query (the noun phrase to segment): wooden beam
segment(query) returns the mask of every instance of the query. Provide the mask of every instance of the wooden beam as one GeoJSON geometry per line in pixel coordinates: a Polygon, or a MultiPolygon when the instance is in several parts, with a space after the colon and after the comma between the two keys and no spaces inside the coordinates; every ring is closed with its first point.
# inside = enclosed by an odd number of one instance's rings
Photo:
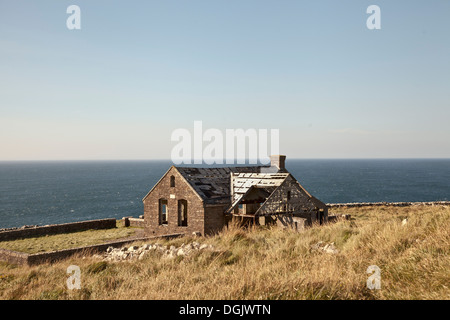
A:
{"type": "Polygon", "coordinates": [[[240,217],[244,217],[253,218],[256,216],[254,215],[239,214],[232,213],[233,216],[240,217]]]}

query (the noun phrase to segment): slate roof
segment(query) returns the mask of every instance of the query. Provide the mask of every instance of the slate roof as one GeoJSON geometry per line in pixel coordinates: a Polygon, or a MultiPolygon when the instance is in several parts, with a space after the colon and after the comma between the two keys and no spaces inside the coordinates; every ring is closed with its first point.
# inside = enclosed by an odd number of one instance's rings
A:
{"type": "Polygon", "coordinates": [[[261,174],[261,172],[267,171],[269,167],[263,166],[248,166],[246,167],[231,167],[209,168],[181,167],[175,167],[179,172],[193,188],[203,200],[206,204],[226,204],[231,202],[230,195],[231,173],[238,174],[243,177],[255,174],[261,174]]]}

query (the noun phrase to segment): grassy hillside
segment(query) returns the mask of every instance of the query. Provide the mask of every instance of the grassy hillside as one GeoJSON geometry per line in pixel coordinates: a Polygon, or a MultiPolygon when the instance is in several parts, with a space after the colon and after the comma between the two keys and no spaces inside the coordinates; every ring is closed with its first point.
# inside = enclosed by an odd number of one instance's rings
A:
{"type": "Polygon", "coordinates": [[[450,281],[450,207],[436,206],[416,206],[412,207],[383,207],[336,209],[331,212],[351,214],[352,220],[311,228],[300,234],[276,228],[262,228],[247,230],[232,227],[213,237],[199,238],[188,237],[158,242],[168,245],[176,245],[196,241],[213,245],[214,250],[195,251],[187,256],[165,259],[157,251],[147,254],[143,259],[123,262],[105,262],[95,257],[75,257],[54,264],[31,267],[18,267],[4,264],[0,265],[0,299],[7,299],[450,299],[449,285],[450,281]],[[69,265],[78,265],[81,270],[81,290],[68,290],[66,285],[67,275],[66,270],[69,265]],[[369,290],[365,284],[369,275],[365,272],[370,265],[377,265],[381,270],[381,290],[369,290]],[[323,244],[334,243],[338,253],[330,253],[314,249],[321,240],[323,244]],[[408,222],[403,225],[402,220],[406,218],[408,222]]]}

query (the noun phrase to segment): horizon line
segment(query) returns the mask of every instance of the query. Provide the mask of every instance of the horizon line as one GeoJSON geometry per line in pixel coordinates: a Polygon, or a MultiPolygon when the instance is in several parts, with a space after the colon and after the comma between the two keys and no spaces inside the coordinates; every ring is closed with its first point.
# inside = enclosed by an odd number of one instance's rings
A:
{"type": "MultiPolygon", "coordinates": [[[[94,162],[131,161],[161,161],[174,162],[170,159],[163,158],[147,159],[141,159],[132,158],[128,159],[26,159],[4,160],[0,159],[0,163],[3,162],[94,162]]],[[[341,158],[325,157],[295,158],[286,158],[286,161],[295,160],[450,160],[450,157],[351,157],[347,158],[339,157],[341,158]]],[[[234,161],[230,164],[238,164],[235,162],[244,160],[246,165],[248,161],[254,161],[255,159],[247,159],[224,159],[222,164],[218,163],[214,163],[210,165],[227,165],[226,161],[229,160],[234,161]]],[[[205,159],[201,159],[203,160],[201,164],[206,164],[205,159]]],[[[200,165],[195,163],[187,164],[188,165],[200,165]]],[[[192,163],[197,159],[191,159],[192,163]]],[[[183,163],[182,165],[187,165],[183,163]]]]}

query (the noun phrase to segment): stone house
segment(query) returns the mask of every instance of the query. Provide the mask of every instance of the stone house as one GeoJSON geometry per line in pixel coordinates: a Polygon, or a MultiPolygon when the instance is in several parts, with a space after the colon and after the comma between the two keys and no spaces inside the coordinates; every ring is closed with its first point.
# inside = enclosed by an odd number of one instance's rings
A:
{"type": "Polygon", "coordinates": [[[143,199],[144,207],[144,226],[146,236],[155,236],[173,234],[186,234],[196,232],[205,235],[217,233],[232,219],[238,219],[245,223],[264,224],[275,223],[283,227],[289,227],[299,230],[315,222],[324,224],[328,216],[327,206],[307,192],[291,174],[285,168],[285,155],[272,156],[270,166],[255,166],[202,168],[173,166],[168,170],[143,199]]]}

